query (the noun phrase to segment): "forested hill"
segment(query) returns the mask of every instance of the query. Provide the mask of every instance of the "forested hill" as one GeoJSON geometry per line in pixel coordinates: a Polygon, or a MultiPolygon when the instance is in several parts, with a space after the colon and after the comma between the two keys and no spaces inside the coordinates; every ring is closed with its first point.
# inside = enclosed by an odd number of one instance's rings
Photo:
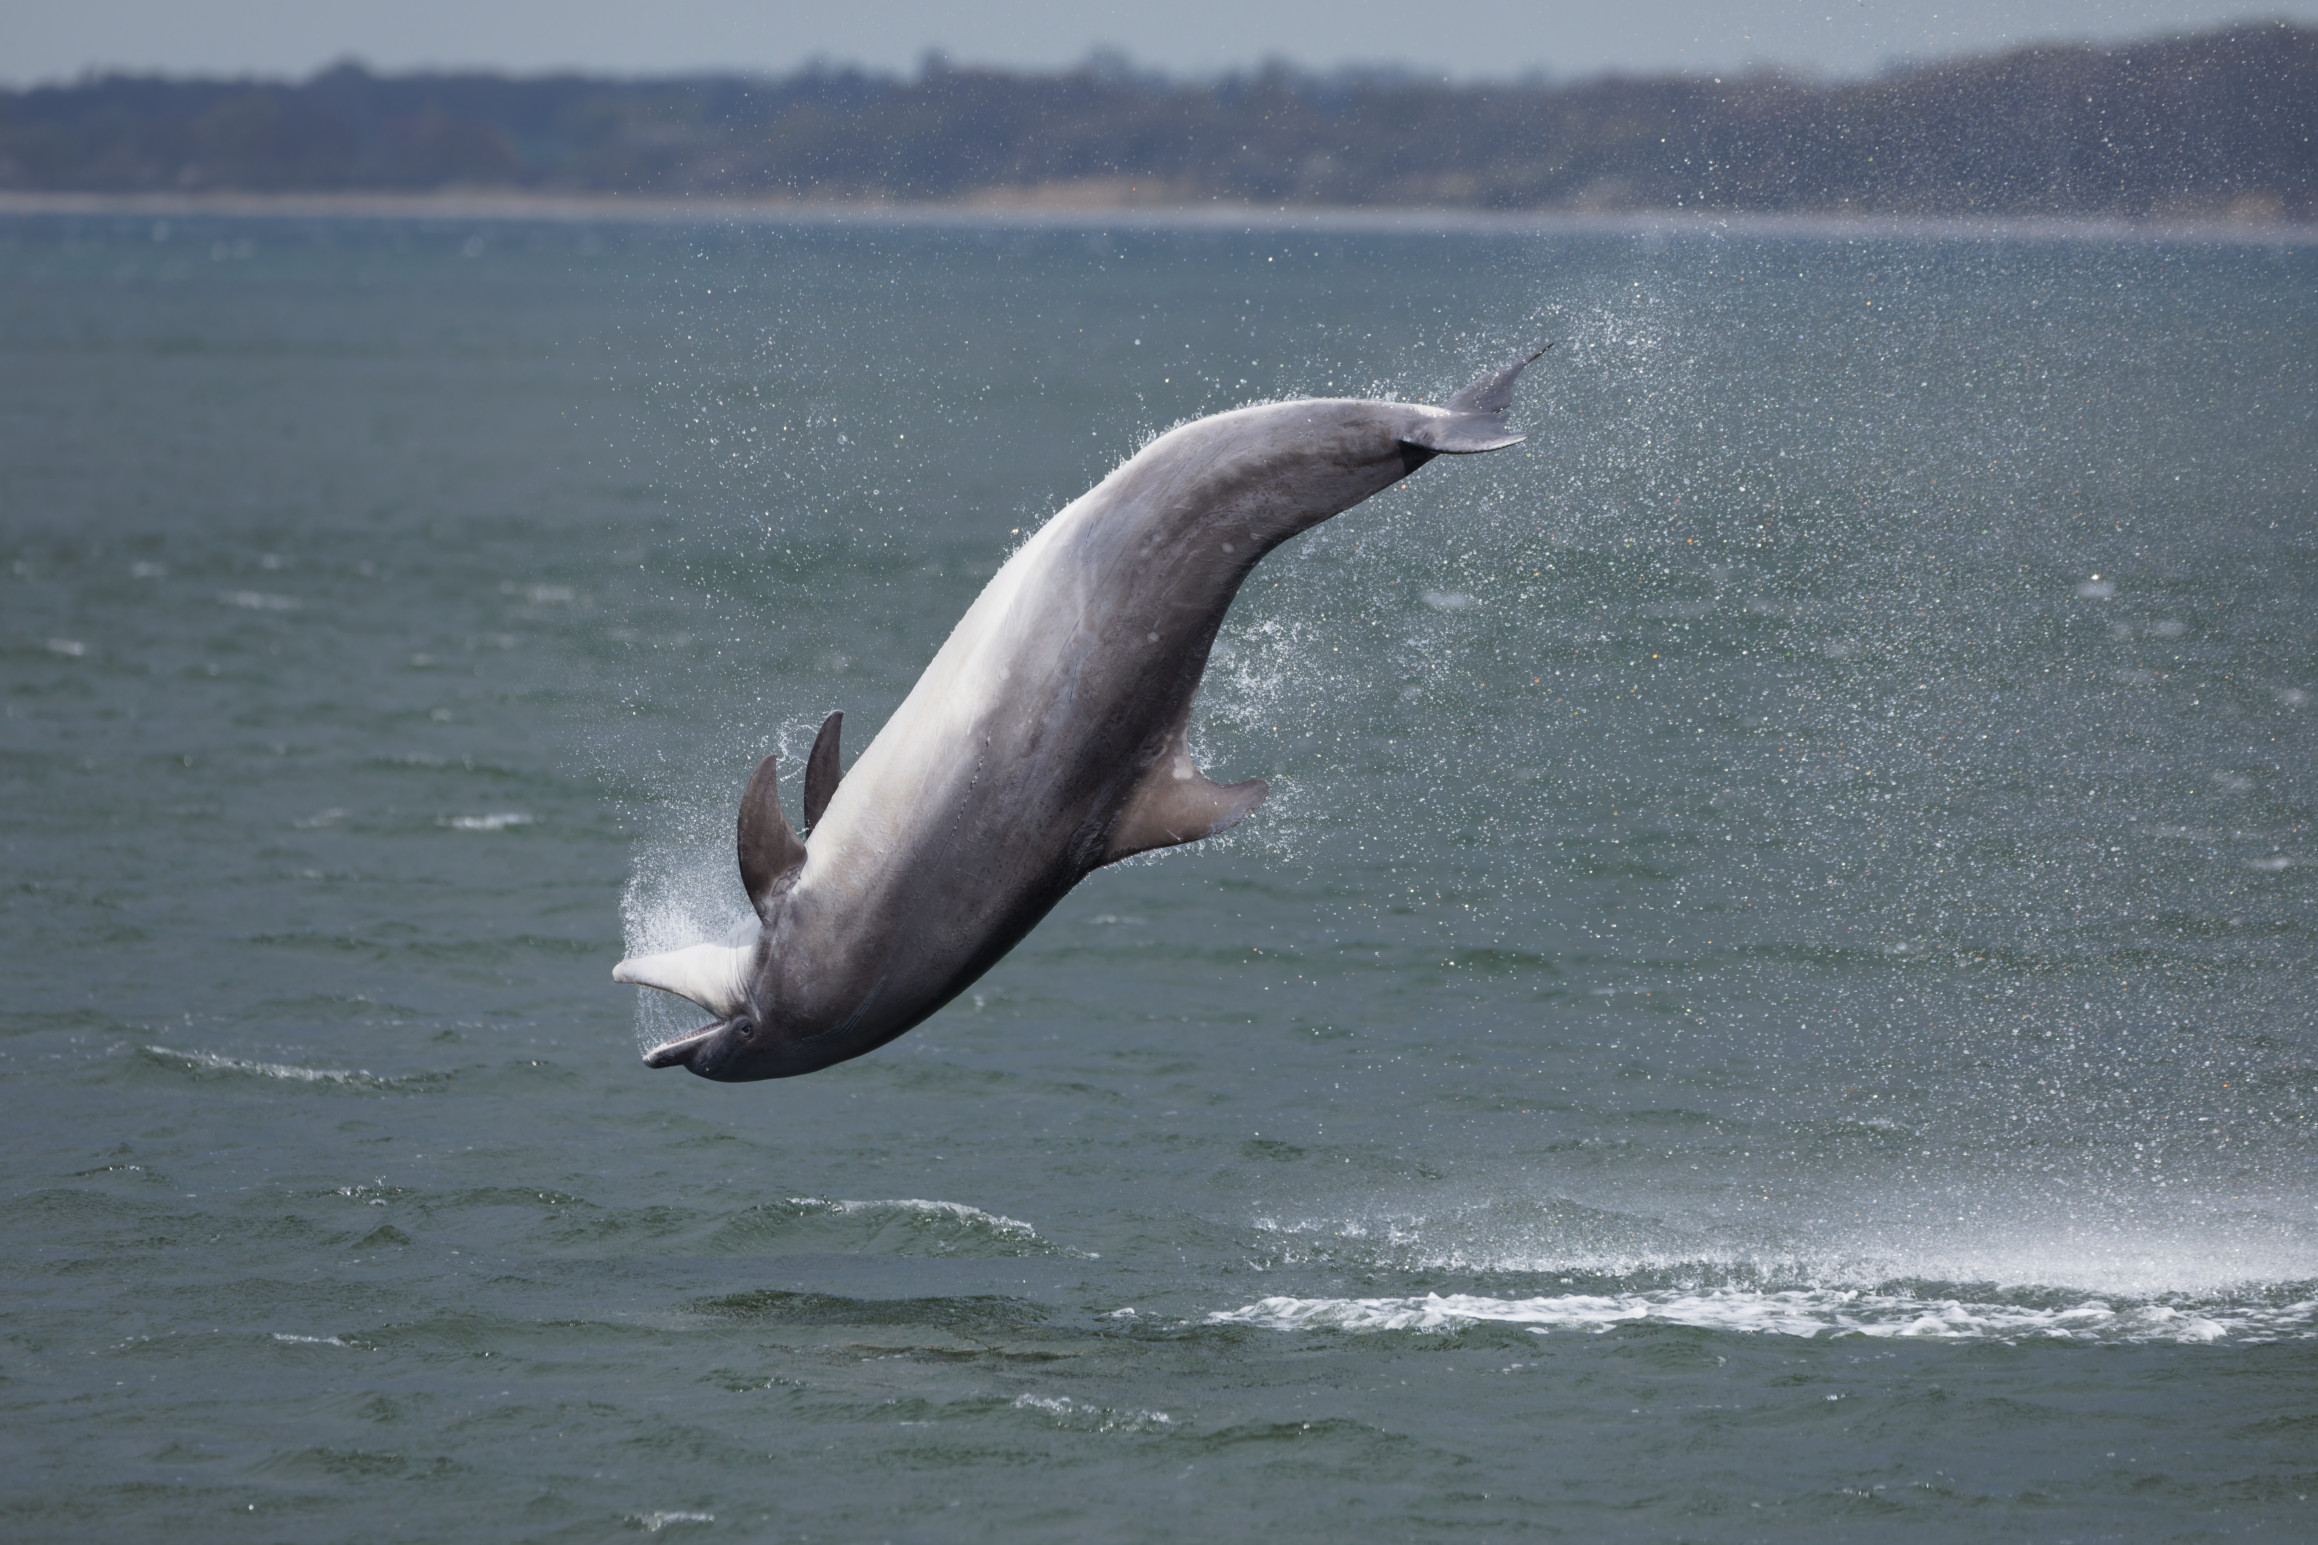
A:
{"type": "Polygon", "coordinates": [[[0,188],[121,192],[501,189],[670,195],[909,200],[1024,198],[1100,203],[1252,202],[1267,205],[1443,205],[1506,209],[1681,208],[1958,214],[2234,215],[2309,218],[2318,212],[2318,29],[2269,23],[2125,45],[2040,47],[1852,81],[1817,82],[1767,74],[1452,85],[1381,73],[1314,76],[1279,68],[1195,84],[1096,63],[1064,74],[1022,74],[930,64],[914,79],[822,68],[776,79],[714,76],[633,80],[452,74],[377,75],[346,65],[297,83],[114,75],[0,94],[0,188]]]}

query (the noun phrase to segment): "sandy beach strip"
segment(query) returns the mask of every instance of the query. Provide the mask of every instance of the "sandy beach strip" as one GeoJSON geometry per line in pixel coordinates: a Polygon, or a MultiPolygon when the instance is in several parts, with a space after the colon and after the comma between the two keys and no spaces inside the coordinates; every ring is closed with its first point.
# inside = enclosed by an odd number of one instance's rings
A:
{"type": "Polygon", "coordinates": [[[126,217],[188,219],[381,220],[460,223],[503,222],[1053,230],[1078,232],[1182,230],[1250,234],[1712,237],[1861,241],[2181,243],[2302,247],[2318,245],[2318,223],[2220,218],[2136,219],[2101,217],[1759,213],[1676,209],[1616,211],[1563,210],[1497,211],[1452,207],[1268,206],[1219,201],[1157,204],[1091,202],[1031,188],[954,201],[833,201],[476,190],[404,193],[370,191],[131,193],[0,190],[0,217],[126,217]]]}

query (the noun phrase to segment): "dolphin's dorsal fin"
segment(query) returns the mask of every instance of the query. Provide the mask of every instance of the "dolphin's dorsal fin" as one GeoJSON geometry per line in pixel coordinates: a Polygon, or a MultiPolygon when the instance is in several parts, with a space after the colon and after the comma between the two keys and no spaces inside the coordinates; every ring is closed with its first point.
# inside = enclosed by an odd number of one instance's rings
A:
{"type": "Polygon", "coordinates": [[[1225,786],[1211,781],[1197,769],[1179,731],[1172,745],[1136,786],[1111,831],[1102,863],[1107,864],[1143,852],[1196,841],[1228,829],[1254,810],[1268,794],[1268,785],[1261,777],[1225,786]]]}
{"type": "Polygon", "coordinates": [[[773,903],[783,880],[804,864],[806,851],[787,821],[779,802],[775,757],[768,755],[758,765],[742,800],[737,827],[737,851],[743,885],[760,918],[770,922],[773,903]]]}
{"type": "Polygon", "coordinates": [[[819,823],[843,776],[840,763],[839,744],[843,714],[840,710],[828,716],[818,732],[807,761],[805,776],[803,813],[806,831],[810,833],[819,823]]]}
{"type": "Polygon", "coordinates": [[[1505,429],[1504,416],[1511,404],[1514,385],[1526,367],[1554,345],[1549,343],[1546,347],[1499,370],[1484,375],[1449,398],[1438,416],[1429,416],[1402,437],[1405,444],[1433,453],[1468,454],[1504,448],[1527,438],[1505,429]]]}

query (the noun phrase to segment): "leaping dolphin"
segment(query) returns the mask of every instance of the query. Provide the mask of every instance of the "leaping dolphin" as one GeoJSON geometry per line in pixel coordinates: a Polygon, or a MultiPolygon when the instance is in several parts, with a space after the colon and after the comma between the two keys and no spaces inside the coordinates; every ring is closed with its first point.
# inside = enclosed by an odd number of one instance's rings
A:
{"type": "Polygon", "coordinates": [[[1437,455],[1495,451],[1526,438],[1505,428],[1513,385],[1536,354],[1478,379],[1439,407],[1345,398],[1246,407],[1194,421],[1157,438],[1026,540],[967,611],[908,696],[849,772],[839,772],[840,714],[824,723],[806,764],[803,842],[781,811],[773,756],[758,764],[740,806],[737,843],[741,877],[759,920],[753,938],[622,960],[613,980],[671,991],[709,1010],[717,1022],[648,1051],[644,1061],[730,1082],[796,1076],[868,1053],[921,1022],[980,977],[1091,871],[1139,852],[1196,841],[1236,825],[1266,797],[1263,779],[1218,785],[1196,768],[1185,743],[1190,709],[1223,616],[1251,569],[1276,546],[1406,477],[1437,455]]]}

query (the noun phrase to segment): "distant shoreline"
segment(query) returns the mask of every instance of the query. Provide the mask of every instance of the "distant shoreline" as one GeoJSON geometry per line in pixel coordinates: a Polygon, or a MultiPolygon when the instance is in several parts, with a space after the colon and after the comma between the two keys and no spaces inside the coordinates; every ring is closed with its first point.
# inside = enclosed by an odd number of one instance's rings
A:
{"type": "Polygon", "coordinates": [[[405,194],[372,192],[262,193],[81,193],[0,191],[0,218],[45,216],[749,225],[955,229],[1277,232],[1356,235],[1473,235],[1738,236],[1822,240],[1883,240],[2177,243],[2318,247],[2318,223],[2204,218],[2135,220],[2111,217],[1906,215],[1669,210],[1593,211],[1571,210],[1494,211],[1455,207],[1263,206],[1219,201],[1195,204],[1096,203],[1041,198],[1034,192],[941,202],[811,201],[475,191],[405,194]]]}

